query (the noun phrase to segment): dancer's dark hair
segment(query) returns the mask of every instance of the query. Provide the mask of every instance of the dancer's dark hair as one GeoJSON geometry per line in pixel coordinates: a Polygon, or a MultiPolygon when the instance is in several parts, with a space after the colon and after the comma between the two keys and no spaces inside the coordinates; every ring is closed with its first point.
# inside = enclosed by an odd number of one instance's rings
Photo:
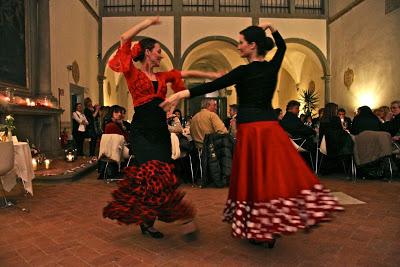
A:
{"type": "Polygon", "coordinates": [[[152,38],[145,38],[139,41],[139,42],[141,49],[141,51],[138,56],[137,55],[134,59],[135,62],[140,61],[142,61],[145,57],[145,50],[147,49],[151,51],[154,47],[156,43],[160,43],[158,41],[152,38]]]}
{"type": "Polygon", "coordinates": [[[261,27],[255,26],[250,26],[239,32],[244,36],[244,38],[248,43],[252,43],[252,42],[256,43],[257,47],[257,54],[263,56],[265,56],[267,52],[273,48],[275,44],[271,37],[267,37],[265,32],[261,27]]]}

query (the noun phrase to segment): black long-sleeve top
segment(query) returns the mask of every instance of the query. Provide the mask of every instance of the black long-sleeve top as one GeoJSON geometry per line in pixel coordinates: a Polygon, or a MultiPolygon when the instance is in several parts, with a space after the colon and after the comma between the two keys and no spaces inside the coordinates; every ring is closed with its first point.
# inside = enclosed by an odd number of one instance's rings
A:
{"type": "Polygon", "coordinates": [[[311,128],[305,125],[304,124],[296,115],[288,111],[284,116],[280,122],[282,128],[294,138],[304,138],[312,136],[315,134],[315,131],[311,128]]]}
{"type": "Polygon", "coordinates": [[[193,97],[209,93],[235,84],[238,98],[238,109],[237,122],[239,123],[269,120],[276,120],[277,117],[272,106],[272,98],[276,87],[278,74],[286,49],[286,44],[278,31],[274,31],[273,36],[277,47],[277,51],[271,61],[254,61],[246,65],[241,65],[231,71],[223,76],[211,82],[194,87],[190,89],[190,95],[193,97]]]}

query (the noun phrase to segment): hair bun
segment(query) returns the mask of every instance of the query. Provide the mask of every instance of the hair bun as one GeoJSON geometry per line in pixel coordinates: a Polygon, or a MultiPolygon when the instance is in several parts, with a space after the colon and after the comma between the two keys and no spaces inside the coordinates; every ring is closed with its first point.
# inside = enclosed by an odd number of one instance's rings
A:
{"type": "Polygon", "coordinates": [[[273,38],[267,37],[266,37],[263,43],[264,43],[265,49],[268,51],[274,48],[275,45],[273,40],[271,39],[273,38]]]}

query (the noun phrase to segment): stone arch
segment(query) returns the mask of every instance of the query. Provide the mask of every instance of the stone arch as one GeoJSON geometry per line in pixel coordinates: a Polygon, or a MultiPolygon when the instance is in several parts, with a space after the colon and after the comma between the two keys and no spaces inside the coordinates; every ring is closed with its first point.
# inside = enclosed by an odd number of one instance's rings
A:
{"type": "MultiPolygon", "coordinates": [[[[299,80],[298,79],[303,71],[303,63],[310,66],[310,61],[320,71],[314,75],[312,80],[316,82],[319,88],[321,88],[320,94],[321,96],[319,104],[322,106],[330,100],[330,67],[326,57],[319,47],[307,40],[298,38],[288,38],[284,40],[288,46],[282,68],[287,68],[288,74],[298,74],[293,76],[296,86],[298,92],[299,89],[298,84],[299,80]],[[307,61],[302,61],[305,57],[307,61]],[[297,65],[297,60],[300,60],[297,65]]],[[[281,104],[281,100],[287,101],[287,98],[291,93],[293,98],[294,96],[292,91],[288,96],[284,91],[277,90],[276,93],[280,93],[277,99],[274,94],[274,102],[275,106],[279,101],[279,106],[283,107],[283,101],[281,104]]],[[[284,72],[281,72],[278,84],[279,88],[281,82],[284,82],[283,77],[284,72]]],[[[286,84],[286,86],[292,87],[291,84],[286,84]]],[[[301,87],[305,87],[304,82],[301,87]]]]}
{"type": "Polygon", "coordinates": [[[231,38],[224,36],[207,36],[209,37],[205,37],[196,41],[187,48],[184,53],[180,59],[178,69],[182,69],[184,63],[188,55],[195,49],[202,44],[212,41],[220,41],[225,42],[234,46],[237,47],[238,43],[237,41],[231,38]]]}
{"type": "Polygon", "coordinates": [[[310,42],[304,39],[298,38],[288,38],[284,40],[287,44],[289,43],[293,43],[300,44],[310,49],[316,55],[319,60],[320,63],[323,70],[324,76],[329,76],[330,74],[330,70],[329,65],[327,59],[323,53],[317,46],[310,42]]]}

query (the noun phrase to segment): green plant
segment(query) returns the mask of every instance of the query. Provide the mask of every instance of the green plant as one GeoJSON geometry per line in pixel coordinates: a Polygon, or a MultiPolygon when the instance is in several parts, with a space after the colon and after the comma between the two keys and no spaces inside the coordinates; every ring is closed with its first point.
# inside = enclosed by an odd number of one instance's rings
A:
{"type": "Polygon", "coordinates": [[[15,130],[14,122],[14,118],[10,115],[7,115],[5,119],[5,125],[7,129],[12,131],[15,130]]]}
{"type": "Polygon", "coordinates": [[[312,115],[314,110],[318,107],[319,98],[317,93],[316,93],[314,88],[310,88],[308,89],[302,90],[300,94],[300,99],[299,99],[303,107],[302,108],[303,112],[306,116],[311,115],[312,115]]]}

